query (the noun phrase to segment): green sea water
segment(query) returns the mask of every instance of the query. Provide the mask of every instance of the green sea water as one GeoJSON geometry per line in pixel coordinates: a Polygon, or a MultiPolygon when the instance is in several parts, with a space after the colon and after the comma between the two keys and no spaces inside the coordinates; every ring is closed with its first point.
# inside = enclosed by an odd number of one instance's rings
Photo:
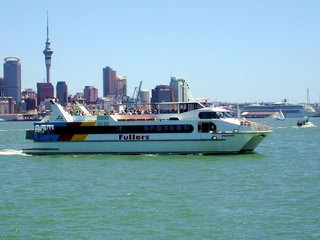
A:
{"type": "Polygon", "coordinates": [[[208,156],[190,155],[72,155],[50,156],[26,156],[18,150],[31,146],[32,142],[25,140],[25,129],[33,127],[31,122],[0,122],[0,239],[320,239],[320,119],[312,119],[318,128],[300,129],[294,128],[297,119],[288,119],[284,121],[269,120],[269,124],[275,131],[259,145],[254,154],[208,156]]]}

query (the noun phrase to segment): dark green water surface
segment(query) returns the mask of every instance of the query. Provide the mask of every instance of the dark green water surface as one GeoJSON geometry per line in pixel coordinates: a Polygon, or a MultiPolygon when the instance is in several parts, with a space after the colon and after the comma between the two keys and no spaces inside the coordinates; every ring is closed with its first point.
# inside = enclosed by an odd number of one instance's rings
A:
{"type": "Polygon", "coordinates": [[[256,150],[254,154],[209,156],[177,155],[73,155],[51,156],[29,156],[21,154],[20,149],[31,146],[32,142],[25,140],[25,129],[32,126],[32,122],[0,122],[0,239],[320,239],[320,119],[311,119],[319,127],[307,129],[294,129],[297,119],[289,119],[284,121],[268,120],[274,131],[256,150]]]}

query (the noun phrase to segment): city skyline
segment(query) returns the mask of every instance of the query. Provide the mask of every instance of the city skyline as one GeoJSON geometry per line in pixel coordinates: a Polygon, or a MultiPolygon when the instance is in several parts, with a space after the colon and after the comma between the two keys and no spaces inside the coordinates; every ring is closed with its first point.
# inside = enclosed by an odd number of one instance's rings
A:
{"type": "Polygon", "coordinates": [[[50,37],[56,55],[52,60],[51,76],[53,85],[60,81],[67,81],[71,93],[79,92],[87,85],[93,85],[102,91],[102,82],[101,69],[105,66],[111,66],[118,71],[128,76],[128,95],[130,96],[136,86],[143,80],[143,89],[153,89],[156,85],[167,84],[171,76],[181,77],[187,80],[194,96],[200,98],[208,97],[212,100],[235,102],[279,101],[285,98],[292,102],[306,101],[306,90],[310,88],[310,102],[319,102],[320,71],[318,66],[320,51],[318,44],[320,37],[318,27],[320,20],[318,13],[320,3],[316,1],[303,2],[299,1],[244,1],[240,2],[234,1],[225,2],[213,1],[190,1],[186,3],[182,1],[155,1],[151,3],[140,0],[123,4],[116,1],[96,1],[92,4],[82,1],[69,1],[58,6],[54,1],[30,1],[26,3],[18,1],[5,1],[1,3],[5,10],[2,17],[11,21],[2,21],[0,26],[5,37],[0,44],[0,58],[4,59],[9,56],[16,56],[21,59],[22,69],[22,88],[35,88],[37,82],[42,82],[46,77],[46,71],[43,62],[42,46],[46,36],[45,29],[46,11],[50,12],[50,37]]]}

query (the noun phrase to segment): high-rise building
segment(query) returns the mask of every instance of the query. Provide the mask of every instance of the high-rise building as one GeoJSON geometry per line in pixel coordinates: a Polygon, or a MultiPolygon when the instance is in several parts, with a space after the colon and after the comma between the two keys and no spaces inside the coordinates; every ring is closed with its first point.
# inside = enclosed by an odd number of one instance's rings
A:
{"type": "Polygon", "coordinates": [[[65,81],[58,81],[56,87],[56,96],[59,101],[60,104],[64,106],[67,106],[68,100],[68,87],[65,81]]]}
{"type": "Polygon", "coordinates": [[[53,54],[53,50],[50,47],[51,41],[50,43],[49,36],[49,30],[48,17],[48,13],[47,15],[47,37],[45,45],[45,50],[44,48],[43,53],[45,56],[46,73],[47,83],[50,83],[50,77],[51,59],[51,55],[53,54]]]}
{"type": "Polygon", "coordinates": [[[93,86],[85,86],[84,91],[84,97],[86,100],[86,102],[87,104],[91,104],[96,103],[96,102],[98,98],[98,89],[93,86]]]}
{"type": "Polygon", "coordinates": [[[116,97],[123,97],[127,95],[127,80],[126,76],[117,76],[116,79],[116,86],[115,93],[116,97]]]}
{"type": "Polygon", "coordinates": [[[112,96],[116,98],[119,97],[123,97],[127,95],[127,78],[124,76],[117,76],[117,72],[108,66],[107,67],[103,68],[103,97],[110,96],[112,96]]]}
{"type": "Polygon", "coordinates": [[[0,97],[4,97],[4,78],[0,77],[0,97]]]}
{"type": "Polygon", "coordinates": [[[44,99],[50,99],[54,98],[54,88],[52,84],[50,83],[37,83],[37,101],[38,105],[39,105],[46,100],[44,99]]]}
{"type": "Polygon", "coordinates": [[[153,103],[168,102],[172,102],[172,96],[171,89],[170,85],[158,85],[153,89],[152,90],[152,95],[151,102],[153,103]]]}
{"type": "Polygon", "coordinates": [[[108,66],[104,68],[103,69],[103,96],[105,97],[109,95],[115,95],[116,77],[116,71],[115,71],[111,68],[108,66]]]}
{"type": "Polygon", "coordinates": [[[193,98],[191,94],[189,86],[187,82],[187,81],[182,78],[171,77],[170,86],[171,86],[172,96],[172,101],[175,102],[186,102],[193,101],[193,98]]]}
{"type": "Polygon", "coordinates": [[[16,103],[16,112],[18,111],[20,106],[21,100],[21,68],[20,59],[15,57],[8,57],[4,59],[5,63],[4,64],[4,78],[3,83],[4,91],[4,95],[8,97],[12,97],[13,99],[16,103]]]}

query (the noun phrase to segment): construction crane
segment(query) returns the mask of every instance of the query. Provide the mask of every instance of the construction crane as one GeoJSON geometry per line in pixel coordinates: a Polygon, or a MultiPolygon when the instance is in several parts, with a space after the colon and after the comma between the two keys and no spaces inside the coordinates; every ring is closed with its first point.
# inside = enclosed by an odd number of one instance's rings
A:
{"type": "Polygon", "coordinates": [[[135,101],[137,104],[140,99],[141,98],[140,95],[142,83],[142,81],[140,81],[139,86],[137,93],[137,97],[136,97],[135,101]]]}
{"type": "Polygon", "coordinates": [[[135,87],[134,90],[132,98],[133,99],[137,98],[135,96],[138,89],[138,87],[135,87]]]}
{"type": "Polygon", "coordinates": [[[134,90],[132,97],[132,102],[134,107],[137,108],[138,101],[140,100],[140,95],[142,83],[142,81],[140,81],[139,86],[140,87],[135,87],[134,90]]]}

